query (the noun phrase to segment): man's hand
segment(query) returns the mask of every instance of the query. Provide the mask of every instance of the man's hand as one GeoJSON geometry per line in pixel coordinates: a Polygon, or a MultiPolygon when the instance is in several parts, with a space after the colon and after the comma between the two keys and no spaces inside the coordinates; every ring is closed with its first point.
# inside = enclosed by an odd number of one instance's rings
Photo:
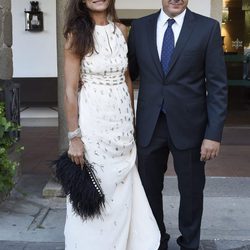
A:
{"type": "Polygon", "coordinates": [[[218,156],[220,147],[220,143],[219,142],[206,139],[204,139],[202,143],[201,150],[201,155],[200,160],[202,161],[206,161],[212,159],[213,159],[218,156]]]}

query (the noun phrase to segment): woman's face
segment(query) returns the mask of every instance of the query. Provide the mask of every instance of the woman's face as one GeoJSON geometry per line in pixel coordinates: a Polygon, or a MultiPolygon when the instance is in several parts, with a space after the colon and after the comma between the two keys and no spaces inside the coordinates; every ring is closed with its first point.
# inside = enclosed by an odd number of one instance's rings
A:
{"type": "Polygon", "coordinates": [[[85,2],[88,9],[93,12],[103,12],[107,10],[109,6],[110,2],[110,0],[84,0],[84,2],[85,2]]]}

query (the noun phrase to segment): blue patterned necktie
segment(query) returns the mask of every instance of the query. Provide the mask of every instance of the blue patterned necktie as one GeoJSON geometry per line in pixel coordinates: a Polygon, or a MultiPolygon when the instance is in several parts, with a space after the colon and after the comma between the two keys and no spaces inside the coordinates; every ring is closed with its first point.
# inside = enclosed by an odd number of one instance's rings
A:
{"type": "Polygon", "coordinates": [[[174,34],[172,29],[172,25],[176,22],[175,21],[174,19],[168,19],[167,22],[168,22],[168,26],[165,32],[163,40],[161,55],[161,62],[164,73],[166,74],[168,70],[170,60],[173,53],[174,47],[174,34]]]}

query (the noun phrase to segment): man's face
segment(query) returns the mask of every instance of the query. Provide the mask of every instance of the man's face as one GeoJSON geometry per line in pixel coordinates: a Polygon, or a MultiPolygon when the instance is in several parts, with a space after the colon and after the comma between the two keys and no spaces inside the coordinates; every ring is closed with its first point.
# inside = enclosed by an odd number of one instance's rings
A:
{"type": "Polygon", "coordinates": [[[164,12],[170,17],[172,18],[182,13],[186,8],[188,4],[188,0],[162,0],[162,4],[164,12]]]}

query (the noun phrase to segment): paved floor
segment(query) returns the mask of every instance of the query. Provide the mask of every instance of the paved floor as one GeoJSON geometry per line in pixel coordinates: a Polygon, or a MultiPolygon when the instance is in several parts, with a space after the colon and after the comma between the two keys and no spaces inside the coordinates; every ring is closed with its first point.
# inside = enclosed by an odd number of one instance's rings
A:
{"type": "MultiPolygon", "coordinates": [[[[218,158],[212,161],[209,161],[206,166],[206,172],[207,176],[211,176],[250,177],[250,164],[249,166],[250,158],[250,127],[235,128],[233,127],[226,127],[224,130],[221,152],[218,158]]],[[[22,157],[21,165],[24,174],[50,174],[49,162],[57,157],[58,149],[58,127],[23,127],[21,134],[21,139],[20,143],[25,147],[22,157]]],[[[166,174],[169,176],[175,175],[171,157],[170,155],[168,166],[169,164],[168,170],[166,174]]]]}
{"type": "MultiPolygon", "coordinates": [[[[62,243],[51,243],[43,242],[45,243],[23,242],[14,242],[2,241],[0,246],[0,250],[4,250],[8,249],[15,250],[64,250],[64,244],[62,243]]],[[[238,243],[238,247],[234,248],[225,248],[225,246],[232,246],[232,242],[218,241],[202,241],[201,245],[200,250],[223,250],[227,249],[234,250],[250,250],[250,244],[246,246],[247,242],[242,242],[238,243]]],[[[177,250],[179,249],[173,241],[171,240],[169,244],[169,250],[177,250]]]]}
{"type": "MultiPolygon", "coordinates": [[[[65,198],[42,199],[41,192],[43,187],[47,181],[47,176],[23,175],[12,195],[9,199],[0,205],[0,250],[38,250],[63,249],[63,231],[65,220],[65,198]]],[[[210,250],[249,249],[250,243],[250,215],[249,211],[250,207],[250,178],[243,178],[239,177],[235,178],[208,177],[205,193],[204,211],[201,234],[201,250],[210,250]]],[[[172,238],[169,245],[169,250],[178,250],[175,240],[179,235],[178,226],[178,215],[177,215],[179,200],[176,177],[166,177],[165,178],[164,201],[165,223],[168,231],[172,238]]]]}
{"type": "Polygon", "coordinates": [[[36,174],[49,175],[51,170],[50,168],[50,164],[52,160],[56,159],[58,152],[58,127],[23,127],[21,133],[20,144],[24,146],[24,151],[22,152],[21,165],[23,174],[36,174]]]}
{"type": "MultiPolygon", "coordinates": [[[[0,250],[49,250],[64,249],[64,243],[63,230],[65,219],[65,198],[44,199],[42,196],[42,189],[49,179],[51,171],[49,167],[51,160],[55,159],[57,152],[57,127],[49,128],[23,128],[22,133],[22,137],[20,143],[26,147],[22,157],[22,165],[23,175],[9,199],[0,205],[0,250]]],[[[250,249],[250,177],[250,170],[249,166],[250,158],[250,128],[226,128],[224,133],[223,146],[220,156],[215,160],[210,162],[207,166],[207,172],[208,176],[205,193],[204,212],[201,236],[202,240],[201,245],[201,250],[245,250],[250,249]]],[[[169,250],[177,250],[178,248],[174,240],[179,234],[177,222],[178,218],[177,212],[178,210],[179,198],[176,178],[174,174],[171,158],[165,179],[164,202],[165,221],[168,230],[172,237],[169,246],[169,250]]]]}

